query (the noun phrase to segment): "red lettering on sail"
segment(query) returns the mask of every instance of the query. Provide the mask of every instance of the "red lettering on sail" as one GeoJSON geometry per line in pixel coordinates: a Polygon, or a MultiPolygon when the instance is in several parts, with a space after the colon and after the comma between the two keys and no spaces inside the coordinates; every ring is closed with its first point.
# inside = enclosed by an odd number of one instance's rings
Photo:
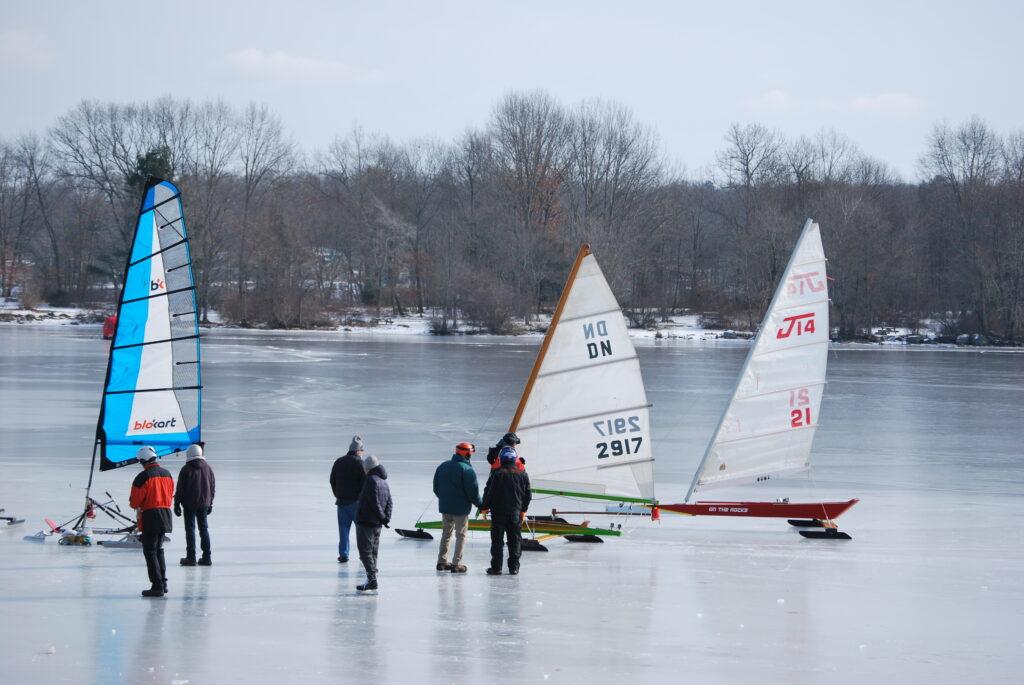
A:
{"type": "Polygon", "coordinates": [[[806,272],[793,274],[787,278],[787,295],[802,295],[808,293],[815,293],[820,292],[825,289],[825,284],[824,280],[820,278],[820,272],[806,272]]]}
{"type": "Polygon", "coordinates": [[[798,337],[806,333],[815,333],[815,327],[814,312],[806,313],[783,318],[783,322],[789,324],[787,329],[778,328],[776,338],[778,339],[785,339],[790,337],[794,332],[798,337]]]}

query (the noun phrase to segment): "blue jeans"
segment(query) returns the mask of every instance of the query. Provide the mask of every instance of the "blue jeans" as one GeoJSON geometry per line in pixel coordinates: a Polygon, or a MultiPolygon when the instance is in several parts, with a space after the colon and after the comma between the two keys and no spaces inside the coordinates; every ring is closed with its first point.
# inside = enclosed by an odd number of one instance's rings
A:
{"type": "Polygon", "coordinates": [[[338,555],[344,557],[348,557],[350,548],[349,541],[350,530],[355,518],[357,510],[358,502],[354,502],[346,505],[337,505],[337,516],[339,535],[338,555]]]}
{"type": "Polygon", "coordinates": [[[198,523],[199,536],[202,554],[203,558],[210,558],[211,550],[207,521],[207,512],[205,508],[197,509],[184,508],[185,533],[186,541],[186,558],[196,559],[196,551],[195,528],[198,523]]]}

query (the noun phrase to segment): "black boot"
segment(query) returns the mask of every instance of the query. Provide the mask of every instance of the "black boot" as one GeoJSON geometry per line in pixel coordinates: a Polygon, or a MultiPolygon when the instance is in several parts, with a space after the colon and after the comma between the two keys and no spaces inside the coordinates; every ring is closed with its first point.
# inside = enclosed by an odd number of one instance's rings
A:
{"type": "Polygon", "coordinates": [[[144,597],[154,598],[159,597],[163,597],[165,593],[164,588],[162,583],[160,584],[154,584],[151,588],[147,590],[143,590],[141,594],[144,597]]]}
{"type": "Polygon", "coordinates": [[[182,566],[193,567],[197,565],[195,557],[186,556],[186,557],[180,559],[180,565],[182,566]]]}
{"type": "Polygon", "coordinates": [[[518,575],[519,571],[519,567],[517,566],[510,566],[509,569],[509,574],[512,575],[518,575]]]}
{"type": "Polygon", "coordinates": [[[502,573],[501,569],[497,567],[497,569],[490,567],[486,569],[486,574],[494,576],[495,575],[501,575],[502,573]]]}
{"type": "Polygon", "coordinates": [[[337,557],[338,563],[347,563],[348,561],[348,556],[344,555],[341,555],[337,557]]]}
{"type": "Polygon", "coordinates": [[[378,589],[378,585],[376,579],[368,579],[367,582],[361,585],[358,585],[356,589],[361,592],[376,590],[378,589]]]}
{"type": "Polygon", "coordinates": [[[212,560],[210,556],[205,556],[205,555],[199,559],[197,563],[200,566],[212,566],[212,560]]]}

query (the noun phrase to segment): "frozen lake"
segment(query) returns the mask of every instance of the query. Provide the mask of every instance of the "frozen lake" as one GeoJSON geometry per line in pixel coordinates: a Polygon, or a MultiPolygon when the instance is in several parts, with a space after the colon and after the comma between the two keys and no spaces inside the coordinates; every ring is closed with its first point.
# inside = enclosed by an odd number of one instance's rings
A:
{"type": "MultiPolygon", "coordinates": [[[[335,514],[327,479],[332,462],[357,432],[388,467],[400,527],[436,511],[429,486],[433,468],[463,438],[484,444],[501,436],[515,407],[539,340],[382,337],[354,334],[211,331],[204,340],[204,439],[220,487],[211,523],[215,567],[184,569],[175,565],[185,546],[177,530],[168,546],[170,595],[161,601],[138,598],[147,581],[141,553],[22,542],[47,516],[65,520],[81,506],[107,350],[95,327],[0,327],[0,505],[29,521],[0,533],[0,683],[16,683],[601,682],[887,682],[1020,682],[1024,659],[1024,538],[1015,520],[1024,497],[1024,353],[849,347],[833,350],[812,477],[773,483],[771,488],[715,492],[722,496],[862,499],[840,522],[855,538],[849,543],[805,541],[781,521],[692,519],[665,514],[660,524],[641,523],[602,546],[550,542],[550,552],[525,555],[520,577],[486,578],[487,541],[478,534],[469,547],[466,577],[435,573],[436,544],[403,540],[385,530],[380,553],[380,596],[357,596],[360,566],[336,564],[335,514]]],[[[650,398],[659,500],[680,501],[743,361],[746,345],[727,343],[637,343],[650,398]]],[[[124,504],[135,467],[96,475],[97,491],[110,490],[124,504]]],[[[167,464],[176,475],[182,459],[167,464]]]]}

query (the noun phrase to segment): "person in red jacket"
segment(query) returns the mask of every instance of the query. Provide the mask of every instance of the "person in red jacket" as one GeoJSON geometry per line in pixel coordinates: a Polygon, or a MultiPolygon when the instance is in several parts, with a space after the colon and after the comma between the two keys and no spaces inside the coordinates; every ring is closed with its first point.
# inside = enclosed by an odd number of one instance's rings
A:
{"type": "Polygon", "coordinates": [[[144,467],[132,483],[129,505],[138,512],[137,522],[151,586],[151,588],[142,592],[143,597],[162,597],[168,591],[163,543],[164,536],[172,531],[171,509],[174,493],[174,485],[172,475],[158,464],[156,454],[152,447],[146,446],[137,450],[136,459],[144,467]]]}

